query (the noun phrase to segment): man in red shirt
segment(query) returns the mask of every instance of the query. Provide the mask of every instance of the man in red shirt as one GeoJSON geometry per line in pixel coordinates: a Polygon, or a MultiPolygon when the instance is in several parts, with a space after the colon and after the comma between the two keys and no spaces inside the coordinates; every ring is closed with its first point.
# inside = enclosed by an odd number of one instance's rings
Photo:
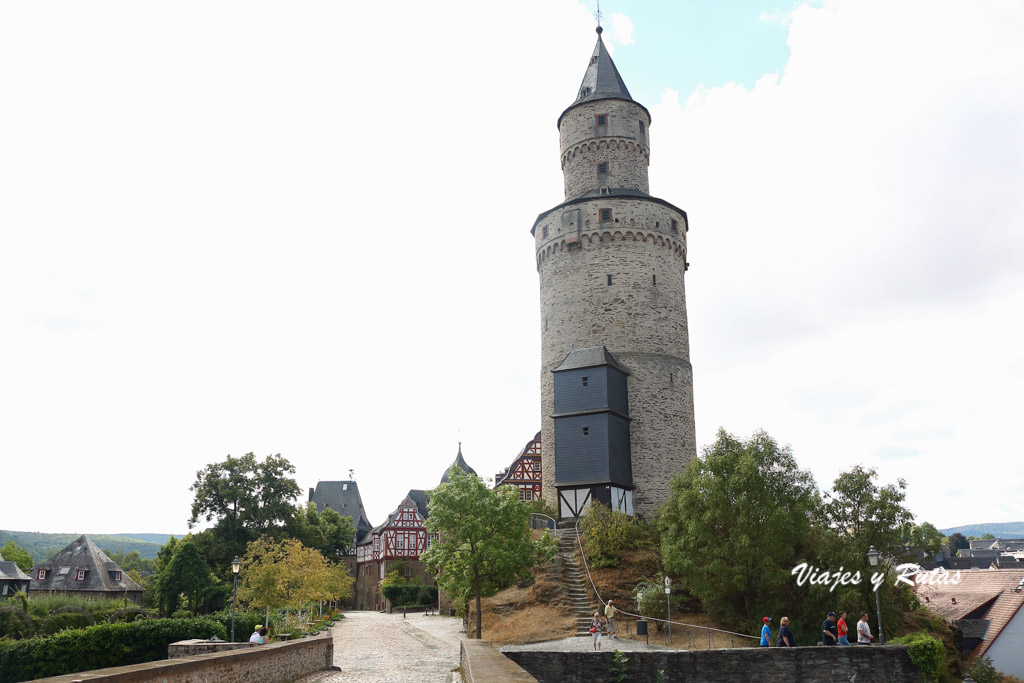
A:
{"type": "Polygon", "coordinates": [[[838,644],[844,646],[849,646],[850,644],[848,640],[848,630],[846,620],[847,612],[841,611],[837,622],[838,640],[838,644]]]}

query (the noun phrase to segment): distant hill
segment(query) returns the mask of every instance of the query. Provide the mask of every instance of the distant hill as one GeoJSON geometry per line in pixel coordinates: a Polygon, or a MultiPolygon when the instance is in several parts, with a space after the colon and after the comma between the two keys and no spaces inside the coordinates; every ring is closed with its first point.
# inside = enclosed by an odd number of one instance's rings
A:
{"type": "MultiPolygon", "coordinates": [[[[81,535],[81,533],[59,534],[0,530],[0,548],[9,540],[31,553],[35,562],[40,562],[51,557],[81,535]]],[[[126,554],[136,550],[143,559],[154,559],[159,549],[170,538],[170,534],[123,534],[115,535],[87,534],[92,541],[102,549],[114,552],[120,550],[126,554]]]]}
{"type": "Polygon", "coordinates": [[[1024,521],[1019,522],[997,523],[987,523],[967,525],[949,528],[939,530],[945,535],[950,535],[954,533],[960,533],[968,537],[973,536],[980,537],[986,534],[991,534],[996,537],[1005,539],[1014,538],[1024,538],[1024,521]]]}

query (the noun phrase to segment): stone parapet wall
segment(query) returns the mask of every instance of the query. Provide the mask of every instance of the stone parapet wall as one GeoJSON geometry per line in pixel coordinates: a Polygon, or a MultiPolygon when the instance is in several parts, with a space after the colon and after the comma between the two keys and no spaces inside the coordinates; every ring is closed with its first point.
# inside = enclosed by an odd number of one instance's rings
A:
{"type": "Polygon", "coordinates": [[[275,643],[249,648],[91,671],[40,679],[44,683],[102,682],[109,683],[282,683],[333,667],[334,652],[333,637],[329,633],[289,642],[275,643]]]}
{"type": "Polygon", "coordinates": [[[463,683],[536,683],[536,679],[514,662],[495,649],[489,641],[474,639],[462,639],[460,646],[460,669],[463,683]]]}
{"type": "Polygon", "coordinates": [[[246,649],[257,647],[256,643],[246,642],[213,641],[201,639],[193,639],[173,643],[168,646],[168,658],[173,659],[235,650],[246,649]]]}
{"type": "MultiPolygon", "coordinates": [[[[631,681],[654,681],[661,670],[666,682],[746,683],[750,681],[809,681],[830,680],[863,683],[921,683],[925,678],[911,663],[905,646],[865,647],[746,648],[690,651],[636,652],[626,653],[631,681]]],[[[614,653],[608,650],[601,652],[561,652],[519,651],[504,653],[507,657],[518,664],[541,683],[605,683],[611,680],[609,673],[614,653]]]]}

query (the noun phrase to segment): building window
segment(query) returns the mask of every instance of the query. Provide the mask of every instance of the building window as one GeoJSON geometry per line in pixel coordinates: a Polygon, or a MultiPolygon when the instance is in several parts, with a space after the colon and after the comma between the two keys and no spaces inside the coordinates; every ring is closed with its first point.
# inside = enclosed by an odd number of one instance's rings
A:
{"type": "Polygon", "coordinates": [[[607,114],[596,114],[595,117],[597,127],[602,127],[607,125],[607,114]]]}
{"type": "Polygon", "coordinates": [[[642,120],[640,121],[639,122],[639,129],[641,134],[645,133],[645,124],[642,120]]]}
{"type": "Polygon", "coordinates": [[[411,574],[411,566],[406,565],[405,570],[405,576],[410,578],[411,574]]]}
{"type": "Polygon", "coordinates": [[[676,219],[671,219],[671,228],[672,232],[677,233],[678,233],[678,220],[676,219]]]}
{"type": "Polygon", "coordinates": [[[525,500],[528,501],[532,501],[533,499],[533,493],[532,489],[526,489],[525,492],[525,500]]]}
{"type": "Polygon", "coordinates": [[[37,579],[39,580],[43,580],[45,579],[47,574],[47,570],[45,569],[40,569],[38,570],[37,579]]]}
{"type": "Polygon", "coordinates": [[[608,276],[607,274],[607,285],[610,286],[613,284],[613,276],[609,274],[608,276]]]}
{"type": "Polygon", "coordinates": [[[656,274],[652,274],[652,285],[656,286],[656,274]]]}
{"type": "Polygon", "coordinates": [[[581,378],[581,382],[583,387],[587,387],[588,385],[588,376],[584,376],[581,378]]]}
{"type": "Polygon", "coordinates": [[[85,570],[77,570],[76,575],[76,581],[84,581],[86,572],[85,570]]]}
{"type": "Polygon", "coordinates": [[[525,489],[520,487],[519,490],[519,497],[520,501],[524,501],[526,500],[525,493],[525,489]]]}
{"type": "Polygon", "coordinates": [[[585,426],[586,427],[582,427],[582,435],[584,436],[588,436],[589,434],[589,427],[585,426]]]}
{"type": "Polygon", "coordinates": [[[116,572],[112,572],[113,576],[114,581],[121,581],[122,579],[122,572],[120,571],[114,571],[116,572]]]}
{"type": "Polygon", "coordinates": [[[600,222],[612,222],[612,210],[609,208],[600,208],[599,211],[599,218],[600,222]]]}
{"type": "Polygon", "coordinates": [[[608,162],[597,162],[597,173],[600,175],[606,175],[608,172],[608,162]]]}
{"type": "Polygon", "coordinates": [[[546,224],[542,229],[542,237],[546,239],[549,235],[549,228],[546,224]]]}

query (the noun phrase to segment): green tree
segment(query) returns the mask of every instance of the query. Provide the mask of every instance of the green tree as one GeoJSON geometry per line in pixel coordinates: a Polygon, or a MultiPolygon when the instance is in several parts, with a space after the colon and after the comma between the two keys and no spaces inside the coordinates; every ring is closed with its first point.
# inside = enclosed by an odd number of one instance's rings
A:
{"type": "Polygon", "coordinates": [[[821,502],[812,474],[799,468],[789,446],[781,447],[768,434],[760,430],[744,442],[720,428],[716,441],[672,480],[670,494],[659,521],[662,537],[662,554],[666,568],[678,577],[707,608],[732,626],[751,621],[756,614],[785,604],[795,585],[790,572],[808,552],[813,540],[812,519],[821,502]]]}
{"type": "Polygon", "coordinates": [[[945,538],[941,532],[936,529],[932,524],[925,522],[919,525],[913,524],[908,525],[904,531],[903,543],[907,546],[911,546],[920,549],[930,556],[939,552],[942,548],[945,538]]]}
{"type": "Polygon", "coordinates": [[[520,499],[516,487],[500,487],[496,490],[489,489],[481,479],[454,466],[448,472],[449,481],[430,492],[427,532],[439,534],[438,539],[420,558],[438,575],[438,585],[448,592],[459,605],[466,606],[471,597],[475,597],[476,611],[475,638],[481,638],[481,598],[490,595],[518,581],[530,578],[533,566],[554,556],[554,542],[546,532],[538,541],[532,541],[529,520],[529,509],[520,499]]]}
{"type": "Polygon", "coordinates": [[[955,556],[960,548],[961,549],[969,548],[970,546],[969,540],[960,532],[955,532],[948,537],[946,541],[946,546],[950,555],[955,556]]]}
{"type": "Polygon", "coordinates": [[[284,527],[294,519],[296,511],[294,501],[301,491],[293,477],[296,468],[279,454],[268,456],[261,462],[251,452],[243,456],[236,458],[229,455],[225,461],[208,465],[196,473],[196,480],[190,488],[194,495],[189,526],[194,527],[201,519],[215,522],[213,527],[195,535],[194,541],[200,547],[211,568],[228,578],[225,572],[234,556],[245,554],[247,543],[266,533],[279,538],[285,534],[284,527]]]}
{"type": "Polygon", "coordinates": [[[355,531],[352,518],[348,516],[342,516],[329,507],[319,511],[315,502],[308,502],[304,508],[299,507],[286,528],[288,535],[301,541],[305,546],[318,549],[330,562],[339,562],[354,547],[355,531]]]}
{"type": "Polygon", "coordinates": [[[20,547],[9,539],[0,550],[0,555],[7,561],[14,562],[22,571],[27,572],[34,566],[33,556],[27,551],[20,547]]]}
{"type": "Polygon", "coordinates": [[[173,556],[165,569],[160,575],[159,591],[169,612],[175,612],[180,595],[185,595],[195,616],[197,613],[203,597],[216,583],[210,572],[205,560],[196,545],[184,539],[176,548],[173,556]]]}

